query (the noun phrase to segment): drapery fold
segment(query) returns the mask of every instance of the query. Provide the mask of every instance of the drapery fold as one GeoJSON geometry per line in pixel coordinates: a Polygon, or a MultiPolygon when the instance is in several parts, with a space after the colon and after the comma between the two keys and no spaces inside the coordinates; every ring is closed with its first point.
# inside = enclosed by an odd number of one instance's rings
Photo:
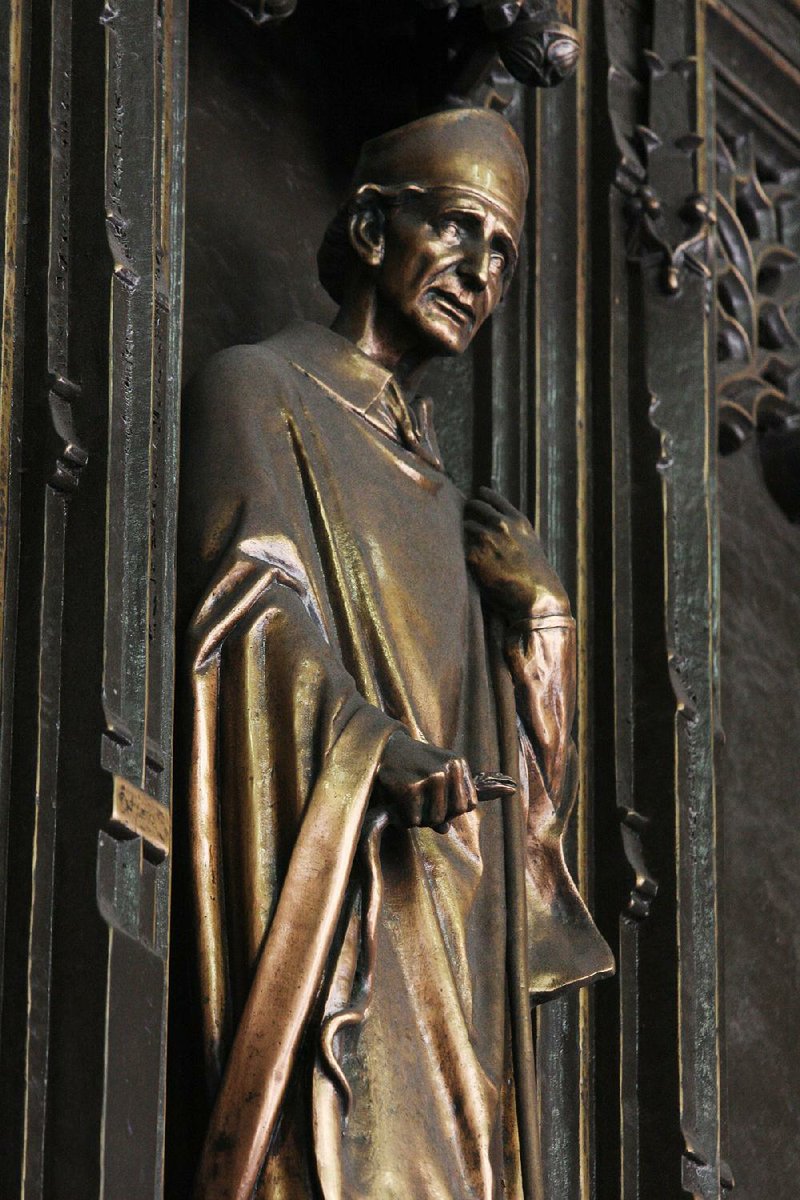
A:
{"type": "MultiPolygon", "coordinates": [[[[496,1200],[521,1196],[510,1080],[504,976],[506,926],[501,811],[495,801],[453,822],[448,833],[387,828],[375,853],[372,878],[359,845],[384,744],[397,728],[465,757],[474,771],[497,771],[502,730],[490,673],[486,623],[478,591],[466,568],[461,528],[464,498],[434,462],[416,454],[375,418],[387,374],[329,330],[300,325],[259,346],[238,348],[215,358],[187,396],[182,494],[182,577],[185,601],[195,609],[188,640],[194,729],[189,804],[206,1058],[215,1107],[197,1186],[198,1200],[268,1200],[392,1200],[496,1200]],[[332,1017],[352,1006],[364,981],[364,929],[379,868],[382,897],[372,933],[374,974],[368,1019],[342,1024],[330,1047],[352,1095],[350,1108],[321,1054],[320,1037],[332,1017]]],[[[513,680],[519,724],[520,804],[525,815],[530,988],[543,996],[610,971],[611,959],[565,867],[561,840],[574,796],[570,730],[574,701],[574,627],[526,630],[505,642],[505,662],[513,680]]]]}
{"type": "MultiPolygon", "coordinates": [[[[384,744],[395,727],[377,708],[337,695],[324,761],[297,816],[295,836],[279,886],[277,871],[265,870],[261,878],[251,877],[232,913],[227,913],[219,883],[221,871],[235,872],[233,850],[226,850],[218,816],[220,800],[207,750],[219,742],[220,651],[195,676],[195,703],[198,755],[193,791],[191,834],[197,875],[210,881],[208,888],[197,888],[196,900],[202,976],[209,986],[204,1000],[207,1055],[215,1072],[221,1069],[226,1039],[231,1038],[196,1190],[208,1200],[244,1200],[252,1195],[307,1025],[320,991],[325,966],[345,901],[373,782],[384,744]],[[245,934],[245,943],[255,941],[260,928],[267,929],[252,961],[256,964],[232,1039],[225,952],[231,948],[223,929],[226,916],[252,926],[245,934]]],[[[251,772],[258,770],[258,764],[247,761],[248,711],[225,711],[226,744],[231,754],[235,744],[251,772]]],[[[272,649],[267,627],[281,622],[286,596],[267,604],[245,634],[245,643],[254,636],[268,653],[272,649]]],[[[250,698],[246,684],[240,695],[250,698]]]]}

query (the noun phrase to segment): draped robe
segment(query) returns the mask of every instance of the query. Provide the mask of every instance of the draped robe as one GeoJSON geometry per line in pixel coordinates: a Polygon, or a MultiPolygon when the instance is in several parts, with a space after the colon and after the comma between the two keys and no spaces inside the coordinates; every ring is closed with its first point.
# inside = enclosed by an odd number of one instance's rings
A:
{"type": "Polygon", "coordinates": [[[398,729],[464,757],[473,771],[498,771],[502,719],[493,684],[492,652],[511,674],[516,699],[520,786],[514,800],[525,811],[529,987],[540,999],[608,973],[613,962],[565,867],[561,840],[573,801],[574,623],[556,616],[513,631],[494,631],[466,565],[462,527],[464,498],[442,469],[427,401],[407,401],[387,372],[331,330],[300,322],[260,345],[236,347],[214,357],[187,393],[181,488],[181,587],[196,608],[187,636],[193,723],[189,809],[207,1076],[217,1100],[216,1135],[207,1143],[197,1194],[203,1200],[254,1194],[267,1200],[521,1200],[505,975],[506,920],[501,801],[490,801],[452,822],[447,832],[383,826],[372,787],[387,739],[398,729]],[[233,1045],[252,1076],[245,1090],[224,1073],[233,1045]],[[254,1193],[236,1183],[232,1160],[247,1157],[254,1193]],[[258,1138],[241,1133],[257,1109],[258,1138]]]}

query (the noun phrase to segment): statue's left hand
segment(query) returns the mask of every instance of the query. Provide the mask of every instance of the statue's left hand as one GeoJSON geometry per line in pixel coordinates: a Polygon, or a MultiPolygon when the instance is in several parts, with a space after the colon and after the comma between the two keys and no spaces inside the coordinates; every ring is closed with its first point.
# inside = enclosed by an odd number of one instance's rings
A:
{"type": "Polygon", "coordinates": [[[570,613],[569,599],[558,577],[546,559],[539,537],[526,517],[516,509],[498,492],[482,486],[479,490],[479,498],[466,501],[464,523],[467,561],[489,605],[508,623],[539,616],[570,613]]]}

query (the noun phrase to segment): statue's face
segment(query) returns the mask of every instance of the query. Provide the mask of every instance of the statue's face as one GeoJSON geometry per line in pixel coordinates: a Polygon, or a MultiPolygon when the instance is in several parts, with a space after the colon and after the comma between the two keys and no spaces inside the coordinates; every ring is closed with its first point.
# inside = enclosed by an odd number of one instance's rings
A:
{"type": "Polygon", "coordinates": [[[517,255],[517,242],[512,221],[488,199],[470,192],[444,188],[419,194],[408,194],[387,211],[383,257],[377,276],[377,290],[385,313],[394,313],[427,352],[448,355],[461,354],[497,304],[513,272],[517,255]]]}

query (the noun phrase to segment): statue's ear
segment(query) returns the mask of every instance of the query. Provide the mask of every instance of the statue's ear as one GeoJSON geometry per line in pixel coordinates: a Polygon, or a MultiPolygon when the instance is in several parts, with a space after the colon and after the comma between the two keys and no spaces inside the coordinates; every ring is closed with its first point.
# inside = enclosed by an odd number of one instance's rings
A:
{"type": "Polygon", "coordinates": [[[385,245],[385,213],[382,194],[375,186],[367,184],[361,187],[356,195],[348,225],[349,238],[352,246],[361,261],[367,266],[378,267],[383,260],[385,245]]]}

